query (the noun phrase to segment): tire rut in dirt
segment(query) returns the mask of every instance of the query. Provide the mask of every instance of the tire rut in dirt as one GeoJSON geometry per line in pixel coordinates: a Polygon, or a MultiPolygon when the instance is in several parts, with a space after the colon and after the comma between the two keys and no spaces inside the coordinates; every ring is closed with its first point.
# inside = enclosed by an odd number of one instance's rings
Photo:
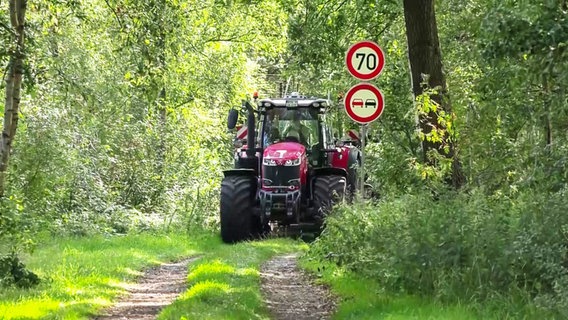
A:
{"type": "Polygon", "coordinates": [[[173,263],[167,263],[151,269],[147,271],[137,283],[132,285],[127,288],[129,294],[108,309],[104,310],[100,316],[94,317],[95,320],[102,320],[135,319],[140,320],[155,319],[161,310],[170,304],[176,299],[178,295],[185,291],[187,287],[186,281],[188,264],[197,259],[197,257],[187,259],[173,263]]]}
{"type": "Polygon", "coordinates": [[[310,277],[297,268],[296,255],[286,255],[277,257],[265,263],[261,268],[261,289],[265,298],[266,303],[275,320],[287,320],[330,319],[335,309],[335,302],[329,291],[323,286],[315,284],[310,277]]]}

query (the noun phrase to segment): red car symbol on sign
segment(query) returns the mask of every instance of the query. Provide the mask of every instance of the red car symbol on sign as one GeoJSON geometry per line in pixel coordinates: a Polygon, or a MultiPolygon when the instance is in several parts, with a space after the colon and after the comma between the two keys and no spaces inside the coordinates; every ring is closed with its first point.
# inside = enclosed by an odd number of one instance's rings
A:
{"type": "Polygon", "coordinates": [[[354,99],[352,104],[353,104],[354,107],[361,107],[362,109],[363,105],[363,100],[361,99],[354,99]]]}

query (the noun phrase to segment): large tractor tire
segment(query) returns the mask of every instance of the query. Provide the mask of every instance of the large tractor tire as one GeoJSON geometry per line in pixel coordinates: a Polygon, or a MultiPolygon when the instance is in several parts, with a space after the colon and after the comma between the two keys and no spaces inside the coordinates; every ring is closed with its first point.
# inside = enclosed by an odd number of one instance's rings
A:
{"type": "Polygon", "coordinates": [[[222,240],[226,243],[233,243],[250,239],[257,237],[260,231],[259,228],[258,217],[253,215],[253,207],[255,199],[256,185],[256,181],[254,177],[248,176],[228,176],[223,179],[221,186],[220,213],[221,234],[222,240]]]}
{"type": "Polygon", "coordinates": [[[334,204],[338,203],[344,200],[346,189],[346,178],[338,175],[324,175],[316,177],[314,184],[314,191],[313,196],[314,200],[314,204],[317,210],[316,213],[316,219],[323,219],[331,210],[334,204]]]}

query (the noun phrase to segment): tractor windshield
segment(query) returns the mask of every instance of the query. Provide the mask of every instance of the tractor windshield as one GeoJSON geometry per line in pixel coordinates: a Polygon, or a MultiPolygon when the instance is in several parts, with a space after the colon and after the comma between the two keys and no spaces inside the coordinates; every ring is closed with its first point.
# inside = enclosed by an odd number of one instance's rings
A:
{"type": "Polygon", "coordinates": [[[299,108],[295,109],[277,108],[267,110],[265,118],[263,141],[264,147],[277,142],[287,141],[298,142],[304,145],[309,149],[319,143],[318,112],[313,108],[299,108]]]}

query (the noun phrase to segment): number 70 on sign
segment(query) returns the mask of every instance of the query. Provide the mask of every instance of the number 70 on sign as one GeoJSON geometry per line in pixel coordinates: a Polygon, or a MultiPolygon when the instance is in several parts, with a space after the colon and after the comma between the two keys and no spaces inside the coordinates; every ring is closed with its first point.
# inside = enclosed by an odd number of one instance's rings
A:
{"type": "Polygon", "coordinates": [[[351,75],[358,79],[368,81],[377,77],[381,72],[385,64],[385,57],[381,48],[375,43],[371,41],[361,41],[351,46],[348,50],[346,56],[346,66],[351,75]]]}

